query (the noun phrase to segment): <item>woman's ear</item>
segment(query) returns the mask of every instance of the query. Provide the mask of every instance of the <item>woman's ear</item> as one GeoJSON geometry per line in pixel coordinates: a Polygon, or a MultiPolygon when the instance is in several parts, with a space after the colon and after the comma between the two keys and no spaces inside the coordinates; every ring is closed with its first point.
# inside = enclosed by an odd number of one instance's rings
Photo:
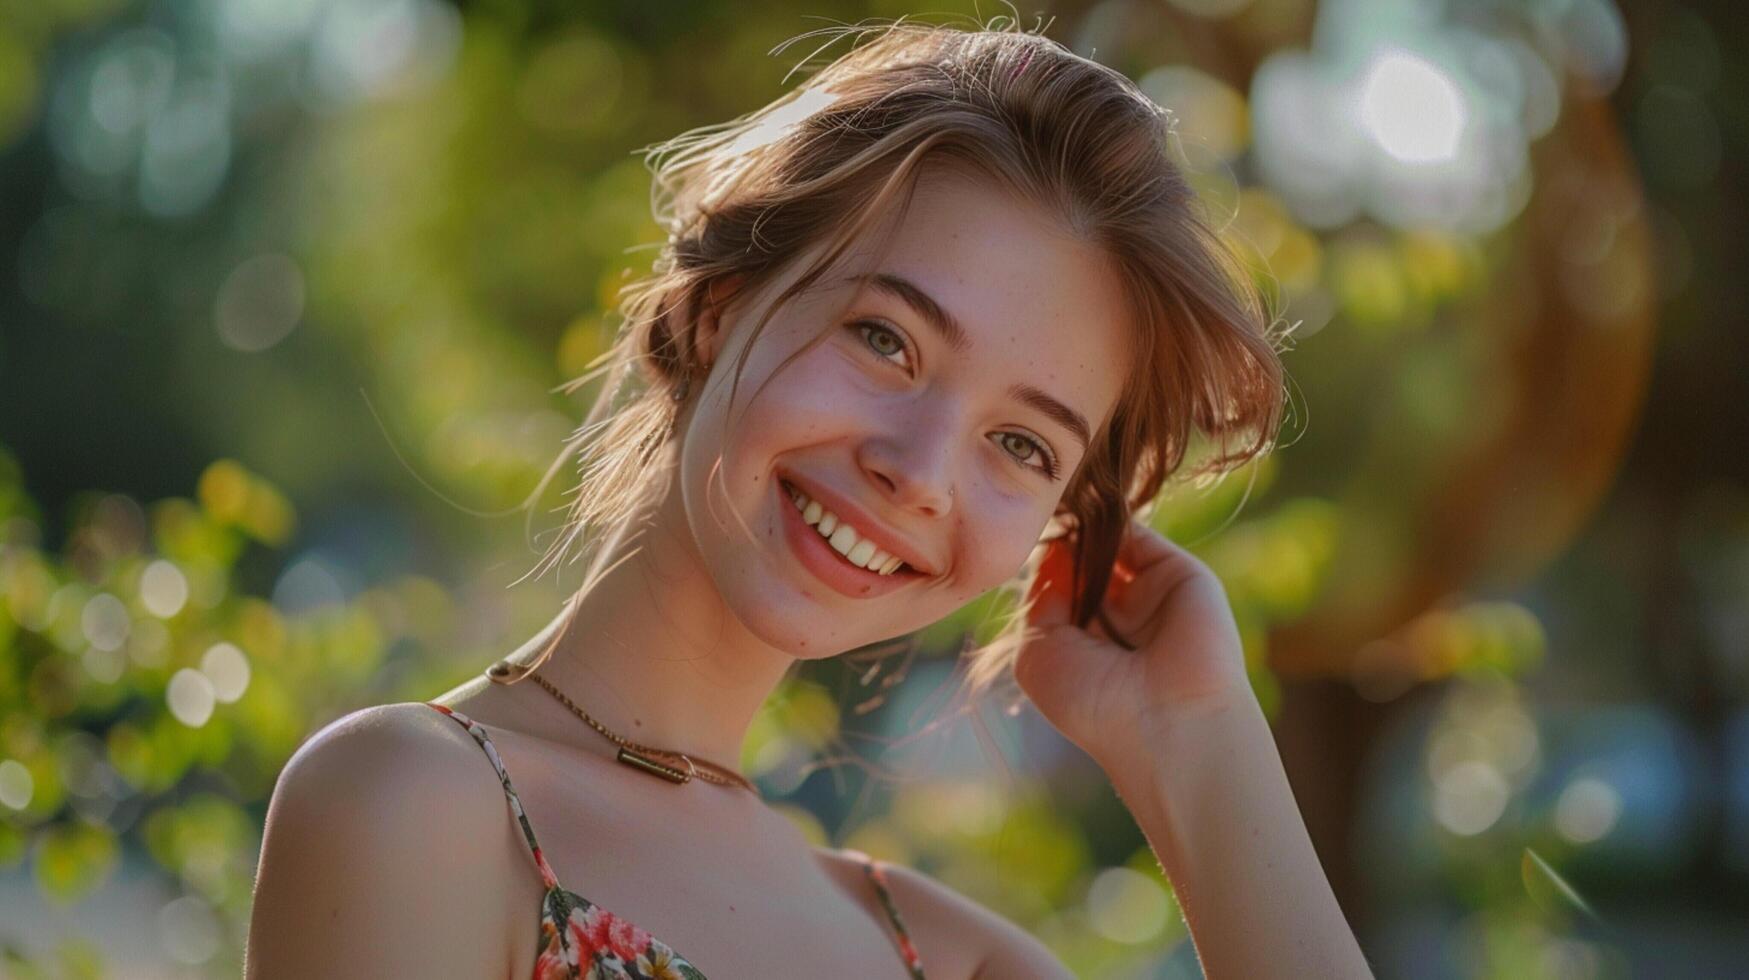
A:
{"type": "Polygon", "coordinates": [[[739,293],[745,277],[739,274],[715,279],[706,284],[695,327],[695,335],[700,357],[705,365],[714,364],[726,343],[729,331],[724,322],[724,313],[739,293]]]}

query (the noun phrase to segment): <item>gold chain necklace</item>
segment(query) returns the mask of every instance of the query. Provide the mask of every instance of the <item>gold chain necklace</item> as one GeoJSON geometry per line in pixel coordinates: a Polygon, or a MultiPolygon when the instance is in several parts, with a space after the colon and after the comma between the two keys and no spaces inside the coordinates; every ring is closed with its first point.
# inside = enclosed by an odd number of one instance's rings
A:
{"type": "Polygon", "coordinates": [[[659,748],[632,741],[610,730],[591,716],[539,674],[531,672],[528,676],[597,732],[620,747],[616,758],[621,763],[678,784],[689,782],[694,777],[718,785],[739,786],[757,795],[757,788],[740,774],[704,759],[695,759],[683,753],[659,748]],[[661,758],[685,762],[685,769],[663,762],[661,758]]]}

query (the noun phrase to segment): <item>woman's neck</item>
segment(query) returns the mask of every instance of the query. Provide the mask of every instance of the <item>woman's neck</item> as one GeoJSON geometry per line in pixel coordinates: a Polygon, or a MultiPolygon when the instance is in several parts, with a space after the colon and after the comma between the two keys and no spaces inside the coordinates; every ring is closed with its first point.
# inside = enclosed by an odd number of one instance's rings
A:
{"type": "MultiPolygon", "coordinates": [[[[694,551],[673,528],[685,526],[678,502],[671,494],[652,520],[627,522],[642,531],[635,538],[626,530],[609,540],[594,567],[605,569],[587,592],[575,597],[568,627],[564,611],[524,648],[531,654],[554,642],[556,647],[537,672],[599,722],[627,739],[694,755],[738,769],[741,745],[753,717],[793,664],[795,658],[752,635],[729,609],[694,551]]],[[[575,742],[605,742],[579,720],[575,742]]],[[[530,659],[519,650],[516,661],[530,659]]],[[[548,696],[554,708],[566,709],[548,696]]]]}

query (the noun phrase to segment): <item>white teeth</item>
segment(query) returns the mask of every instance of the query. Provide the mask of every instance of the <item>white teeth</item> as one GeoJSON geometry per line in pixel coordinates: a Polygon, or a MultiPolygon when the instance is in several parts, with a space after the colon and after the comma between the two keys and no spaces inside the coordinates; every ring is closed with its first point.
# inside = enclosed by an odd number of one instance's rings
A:
{"type": "Polygon", "coordinates": [[[846,555],[851,563],[865,568],[870,565],[870,560],[874,555],[877,549],[871,541],[859,539],[846,555]]]}
{"type": "Polygon", "coordinates": [[[828,543],[852,564],[883,576],[892,574],[904,565],[900,559],[879,549],[870,541],[862,538],[851,525],[840,523],[836,515],[824,509],[821,504],[797,490],[790,491],[792,501],[802,513],[803,520],[828,539],[828,543]]]}
{"type": "Polygon", "coordinates": [[[847,524],[839,524],[828,540],[832,547],[842,555],[848,556],[851,550],[858,542],[857,532],[847,524]]]}

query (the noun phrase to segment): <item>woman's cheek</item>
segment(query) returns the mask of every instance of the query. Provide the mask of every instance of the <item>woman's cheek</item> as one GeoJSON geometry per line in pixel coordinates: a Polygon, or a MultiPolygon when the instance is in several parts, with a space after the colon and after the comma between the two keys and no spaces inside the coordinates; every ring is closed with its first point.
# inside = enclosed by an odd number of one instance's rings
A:
{"type": "Polygon", "coordinates": [[[1036,545],[1039,522],[1032,518],[1032,509],[1021,502],[993,496],[988,489],[973,485],[961,487],[958,495],[978,502],[961,514],[956,532],[963,545],[961,573],[957,576],[959,588],[966,591],[968,600],[1007,583],[1017,576],[1036,545]]]}
{"type": "Polygon", "coordinates": [[[782,421],[786,431],[800,427],[825,432],[847,432],[868,428],[868,421],[887,409],[881,401],[882,393],[877,384],[840,352],[823,348],[818,349],[788,365],[772,382],[760,397],[770,401],[771,409],[767,414],[782,421]]]}

